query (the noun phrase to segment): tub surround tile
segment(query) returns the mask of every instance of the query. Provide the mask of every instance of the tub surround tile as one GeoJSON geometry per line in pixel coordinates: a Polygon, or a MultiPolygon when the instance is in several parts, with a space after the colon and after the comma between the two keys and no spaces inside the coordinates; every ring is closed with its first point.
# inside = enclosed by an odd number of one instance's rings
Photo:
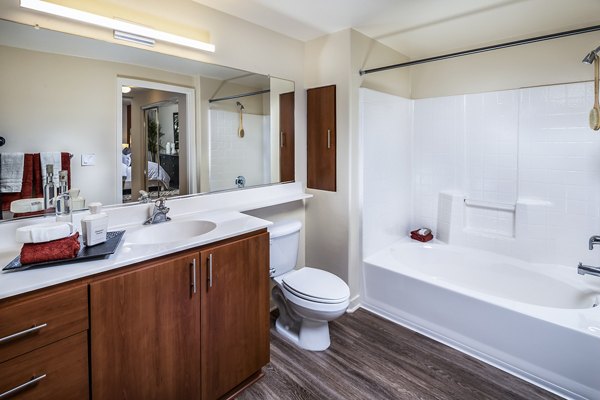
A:
{"type": "MultiPolygon", "coordinates": [[[[593,101],[593,84],[588,82],[495,92],[413,100],[410,152],[410,184],[404,184],[403,189],[411,193],[411,207],[408,213],[390,215],[385,222],[386,226],[394,225],[406,231],[397,236],[405,236],[411,228],[426,226],[432,228],[438,238],[457,244],[472,246],[483,245],[485,249],[506,254],[519,254],[534,262],[574,265],[579,261],[592,264],[597,263],[597,253],[585,250],[588,237],[600,233],[600,137],[587,127],[588,112],[593,101]],[[461,204],[454,204],[450,222],[439,201],[441,192],[458,192],[469,198],[518,205],[514,216],[492,210],[462,211],[453,209],[461,204]],[[514,242],[494,241],[493,232],[498,232],[498,237],[513,236],[514,242]]],[[[397,135],[406,135],[406,128],[398,128],[404,121],[390,119],[389,115],[399,116],[397,105],[399,98],[370,91],[369,97],[387,103],[391,111],[378,117],[376,127],[394,128],[397,135]]],[[[374,144],[376,157],[381,158],[401,152],[401,158],[407,157],[405,151],[388,138],[395,138],[391,132],[374,144]]],[[[371,197],[396,196],[397,192],[387,191],[383,181],[371,197]]],[[[364,222],[370,226],[363,236],[367,242],[378,229],[377,223],[364,222]]],[[[390,175],[381,171],[397,171],[401,164],[395,164],[395,168],[382,169],[371,175],[390,175]]],[[[364,118],[370,122],[373,117],[368,110],[363,110],[364,118]]],[[[364,159],[365,168],[369,168],[370,157],[364,159]]],[[[364,203],[364,208],[367,213],[371,203],[364,203]]],[[[363,130],[372,128],[366,123],[363,130]]]]}

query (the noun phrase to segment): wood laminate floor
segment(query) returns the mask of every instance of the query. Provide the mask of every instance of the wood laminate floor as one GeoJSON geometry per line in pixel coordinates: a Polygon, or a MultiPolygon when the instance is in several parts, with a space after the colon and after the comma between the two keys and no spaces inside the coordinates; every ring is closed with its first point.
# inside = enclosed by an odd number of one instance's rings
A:
{"type": "Polygon", "coordinates": [[[521,399],[525,400],[548,399],[559,399],[559,397],[478,360],[417,333],[388,321],[364,310],[360,309],[352,314],[346,314],[330,324],[331,347],[323,352],[311,352],[299,349],[286,341],[271,327],[271,362],[264,368],[265,377],[241,394],[237,399],[284,399],[429,399],[521,399]]]}

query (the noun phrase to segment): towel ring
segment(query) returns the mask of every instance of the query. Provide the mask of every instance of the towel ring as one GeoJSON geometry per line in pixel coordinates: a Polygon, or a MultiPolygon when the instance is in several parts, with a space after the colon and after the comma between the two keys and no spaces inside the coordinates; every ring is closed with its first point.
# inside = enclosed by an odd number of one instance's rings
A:
{"type": "Polygon", "coordinates": [[[3,146],[6,142],[5,138],[0,136],[0,146],[3,146]]]}

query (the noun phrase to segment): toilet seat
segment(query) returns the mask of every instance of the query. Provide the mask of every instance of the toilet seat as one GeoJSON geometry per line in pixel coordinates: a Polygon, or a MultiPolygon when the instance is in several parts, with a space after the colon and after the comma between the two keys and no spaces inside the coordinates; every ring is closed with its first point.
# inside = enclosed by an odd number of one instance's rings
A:
{"type": "Polygon", "coordinates": [[[347,302],[350,293],[347,284],[337,276],[326,271],[308,267],[305,267],[301,269],[285,275],[282,280],[282,286],[292,294],[307,301],[326,304],[338,304],[347,302]]]}

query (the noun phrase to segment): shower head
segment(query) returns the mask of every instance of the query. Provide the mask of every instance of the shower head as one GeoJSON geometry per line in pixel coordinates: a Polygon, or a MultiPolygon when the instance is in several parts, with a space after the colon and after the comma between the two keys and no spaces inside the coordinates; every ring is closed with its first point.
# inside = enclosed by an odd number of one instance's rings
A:
{"type": "Polygon", "coordinates": [[[237,103],[236,101],[236,104],[240,110],[241,111],[245,109],[243,105],[238,101],[237,103]]]}
{"type": "Polygon", "coordinates": [[[600,46],[594,50],[587,54],[582,61],[583,63],[588,64],[592,64],[597,56],[598,56],[598,52],[600,51],[600,46]]]}

